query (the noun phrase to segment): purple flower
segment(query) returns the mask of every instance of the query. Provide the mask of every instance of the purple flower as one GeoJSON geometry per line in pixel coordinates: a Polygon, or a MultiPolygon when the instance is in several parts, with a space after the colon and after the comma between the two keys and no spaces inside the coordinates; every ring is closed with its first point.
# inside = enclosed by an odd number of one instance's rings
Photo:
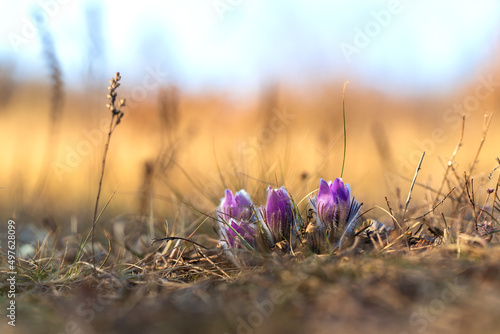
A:
{"type": "Polygon", "coordinates": [[[331,181],[327,183],[324,179],[320,179],[319,190],[317,200],[317,208],[320,221],[330,228],[339,224],[339,222],[345,221],[349,212],[351,203],[350,194],[350,189],[349,185],[344,185],[343,181],[339,178],[336,178],[333,183],[331,181]]]}
{"type": "Polygon", "coordinates": [[[235,196],[233,194],[231,190],[227,189],[225,191],[225,197],[222,199],[217,212],[219,220],[226,221],[228,222],[231,218],[238,220],[249,221],[252,215],[251,206],[252,202],[247,192],[243,189],[237,192],[235,196]]]}
{"type": "Polygon", "coordinates": [[[239,190],[234,196],[231,190],[227,189],[225,191],[225,197],[221,199],[220,205],[217,209],[218,226],[218,230],[221,241],[225,248],[240,248],[243,246],[241,245],[255,247],[256,227],[251,221],[252,215],[252,202],[248,193],[244,190],[239,190]]]}
{"type": "Polygon", "coordinates": [[[267,202],[265,210],[261,210],[261,217],[264,223],[264,227],[270,239],[273,244],[284,239],[289,239],[290,235],[290,231],[294,221],[294,215],[293,213],[291,199],[284,187],[276,189],[269,187],[268,192],[267,202]]]}
{"type": "Polygon", "coordinates": [[[354,234],[355,223],[357,218],[357,215],[362,205],[353,197],[351,198],[350,189],[349,185],[343,183],[342,179],[336,178],[333,183],[320,179],[319,190],[317,200],[312,202],[316,207],[319,221],[328,232],[330,243],[337,243],[340,249],[345,238],[352,238],[354,234]]]}
{"type": "Polygon", "coordinates": [[[228,226],[225,227],[225,238],[229,247],[232,248],[240,248],[246,241],[251,247],[255,247],[255,241],[256,231],[252,223],[240,221],[236,221],[235,219],[231,218],[228,222],[228,226]]]}

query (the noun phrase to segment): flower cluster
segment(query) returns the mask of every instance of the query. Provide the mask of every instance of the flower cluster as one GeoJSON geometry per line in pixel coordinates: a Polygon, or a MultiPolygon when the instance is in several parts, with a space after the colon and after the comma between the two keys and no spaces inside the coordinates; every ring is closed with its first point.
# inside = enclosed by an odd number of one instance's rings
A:
{"type": "Polygon", "coordinates": [[[320,179],[318,195],[309,198],[309,213],[306,220],[302,219],[295,203],[284,187],[276,189],[268,186],[267,193],[267,201],[265,206],[255,206],[246,190],[240,190],[235,194],[230,190],[226,190],[217,211],[218,230],[221,246],[227,250],[232,250],[245,248],[251,250],[266,250],[277,248],[288,251],[295,241],[306,245],[313,251],[318,253],[331,249],[332,247],[345,248],[352,240],[358,215],[361,205],[351,194],[350,186],[343,183],[342,179],[338,178],[331,182],[320,179]]]}

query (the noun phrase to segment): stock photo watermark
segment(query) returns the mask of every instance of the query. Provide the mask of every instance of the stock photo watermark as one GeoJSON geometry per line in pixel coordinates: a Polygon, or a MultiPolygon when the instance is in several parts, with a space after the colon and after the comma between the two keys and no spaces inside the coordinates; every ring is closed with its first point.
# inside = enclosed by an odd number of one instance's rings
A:
{"type": "Polygon", "coordinates": [[[16,240],[16,224],[14,220],[9,220],[7,226],[7,257],[8,269],[7,276],[6,280],[8,284],[7,296],[8,300],[7,313],[8,325],[16,327],[16,282],[17,278],[16,255],[16,251],[17,247],[16,240]]]}
{"type": "Polygon", "coordinates": [[[409,331],[403,331],[398,334],[422,333],[426,332],[430,324],[437,320],[437,318],[445,312],[448,305],[455,303],[458,299],[466,290],[467,286],[459,284],[456,277],[453,282],[447,280],[443,282],[445,286],[440,292],[439,296],[430,301],[427,307],[421,307],[410,315],[408,321],[411,328],[409,331]]]}
{"type": "MultiPolygon", "coordinates": [[[[253,334],[255,330],[261,327],[265,324],[266,319],[268,319],[272,316],[276,309],[276,307],[282,304],[286,301],[286,297],[283,291],[277,290],[270,290],[270,293],[267,299],[261,300],[257,299],[253,301],[253,310],[249,312],[246,317],[239,316],[235,319],[237,324],[236,329],[236,334],[253,334]]],[[[291,279],[287,281],[288,290],[296,290],[301,283],[305,281],[310,277],[310,273],[314,271],[318,266],[316,261],[311,262],[303,262],[298,265],[296,271],[291,279]]],[[[226,331],[225,334],[229,334],[226,331]]]]}
{"type": "Polygon", "coordinates": [[[462,115],[468,117],[479,108],[480,102],[487,99],[495,92],[496,88],[500,86],[500,81],[495,81],[491,74],[486,78],[480,75],[477,79],[479,82],[474,89],[474,93],[466,96],[461,103],[456,103],[445,111],[443,115],[443,120],[448,123],[452,123],[452,128],[456,129],[460,127],[462,120],[462,115]]]}
{"type": "Polygon", "coordinates": [[[219,18],[219,20],[223,20],[224,19],[227,12],[231,12],[242,5],[246,0],[215,0],[212,2],[212,6],[219,18]]]}
{"type": "MultiPolygon", "coordinates": [[[[98,313],[102,312],[112,301],[103,297],[103,294],[97,292],[95,296],[91,297],[87,297],[85,300],[78,304],[75,310],[76,311],[74,315],[70,315],[64,326],[64,332],[60,332],[57,334],[84,334],[89,331],[84,330],[95,320],[98,313]]],[[[121,287],[117,290],[117,294],[121,294],[123,288],[121,287]]]]}
{"type": "Polygon", "coordinates": [[[32,17],[22,17],[19,21],[19,27],[18,31],[11,31],[6,34],[6,36],[13,50],[18,52],[22,46],[24,46],[37,37],[40,28],[48,25],[48,21],[61,13],[61,7],[73,1],[74,0],[38,0],[37,4],[39,8],[32,14],[32,17]]]}
{"type": "Polygon", "coordinates": [[[250,334],[254,332],[254,330],[264,325],[265,321],[270,317],[271,317],[275,310],[275,307],[283,303],[285,299],[282,292],[278,291],[271,291],[269,299],[265,299],[261,301],[257,300],[253,302],[254,309],[244,318],[240,316],[236,318],[237,324],[237,328],[236,330],[238,334],[250,334]]]}
{"type": "MultiPolygon", "coordinates": [[[[266,146],[272,143],[272,142],[278,134],[284,132],[286,128],[296,116],[294,113],[287,112],[286,108],[281,109],[275,108],[272,111],[272,116],[266,125],[258,130],[257,134],[238,144],[237,151],[239,158],[244,161],[245,166],[244,166],[240,165],[238,161],[233,161],[232,168],[231,170],[222,168],[220,172],[205,173],[209,179],[215,180],[220,179],[220,173],[234,174],[237,171],[246,169],[244,167],[250,165],[257,158],[260,151],[266,146]]],[[[184,198],[186,203],[200,203],[207,196],[203,194],[213,194],[220,192],[221,182],[210,181],[203,184],[204,193],[198,192],[184,198]]]]}
{"type": "Polygon", "coordinates": [[[363,27],[354,26],[354,34],[352,42],[343,42],[338,45],[344,57],[349,63],[352,61],[352,57],[359,54],[370,45],[373,39],[378,37],[381,33],[391,25],[394,17],[402,13],[405,8],[401,0],[392,0],[387,3],[386,8],[369,12],[370,13],[371,20],[365,23],[363,27]]]}
{"type": "Polygon", "coordinates": [[[281,109],[275,108],[272,111],[273,115],[266,126],[260,129],[259,132],[248,140],[241,143],[238,148],[238,152],[243,156],[245,161],[253,161],[256,157],[263,146],[269,145],[275,138],[277,134],[283,132],[290,123],[296,116],[295,114],[287,112],[286,108],[281,109]]]}
{"type": "MultiPolygon", "coordinates": [[[[486,77],[481,75],[477,79],[477,83],[472,93],[464,97],[461,102],[455,103],[444,111],[443,116],[443,120],[450,125],[452,129],[458,129],[461,125],[464,114],[466,119],[476,112],[480,109],[480,103],[491,97],[500,85],[500,81],[496,81],[491,74],[486,77]]],[[[401,175],[410,175],[418,163],[421,155],[425,150],[427,158],[433,154],[439,146],[445,142],[448,138],[445,130],[441,127],[436,127],[431,132],[429,137],[422,139],[415,139],[414,142],[417,148],[409,153],[406,157],[401,155],[398,158],[398,164],[399,168],[397,172],[401,175]]],[[[398,177],[390,171],[385,171],[385,177],[388,184],[392,184],[398,177]]]]}

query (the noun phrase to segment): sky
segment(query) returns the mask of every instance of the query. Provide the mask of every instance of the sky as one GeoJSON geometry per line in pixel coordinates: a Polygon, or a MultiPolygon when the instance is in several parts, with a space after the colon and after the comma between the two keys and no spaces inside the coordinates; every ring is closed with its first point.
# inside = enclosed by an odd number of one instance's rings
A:
{"type": "Polygon", "coordinates": [[[175,84],[186,90],[199,91],[210,89],[251,90],[267,82],[281,82],[306,86],[310,83],[355,80],[364,86],[385,90],[404,90],[418,93],[451,89],[474,78],[485,67],[499,61],[500,41],[500,2],[495,0],[463,1],[385,1],[363,0],[356,1],[296,0],[199,0],[133,1],[62,0],[16,1],[0,0],[0,66],[12,68],[17,78],[48,80],[49,74],[43,54],[42,36],[48,36],[52,42],[66,83],[69,87],[78,88],[82,75],[101,80],[120,70],[122,77],[134,78],[139,84],[155,78],[163,84],[175,84]]]}

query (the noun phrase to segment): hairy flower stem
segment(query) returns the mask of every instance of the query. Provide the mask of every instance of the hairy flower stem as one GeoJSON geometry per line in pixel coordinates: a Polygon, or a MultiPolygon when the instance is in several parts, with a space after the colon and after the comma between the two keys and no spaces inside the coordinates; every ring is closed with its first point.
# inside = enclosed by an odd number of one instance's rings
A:
{"type": "Polygon", "coordinates": [[[349,81],[346,81],[344,84],[342,98],[343,121],[343,134],[344,134],[343,158],[342,165],[341,174],[340,178],[341,177],[342,179],[344,170],[346,155],[346,139],[347,141],[346,134],[346,128],[345,109],[345,91],[347,83],[349,83],[349,81]]]}

